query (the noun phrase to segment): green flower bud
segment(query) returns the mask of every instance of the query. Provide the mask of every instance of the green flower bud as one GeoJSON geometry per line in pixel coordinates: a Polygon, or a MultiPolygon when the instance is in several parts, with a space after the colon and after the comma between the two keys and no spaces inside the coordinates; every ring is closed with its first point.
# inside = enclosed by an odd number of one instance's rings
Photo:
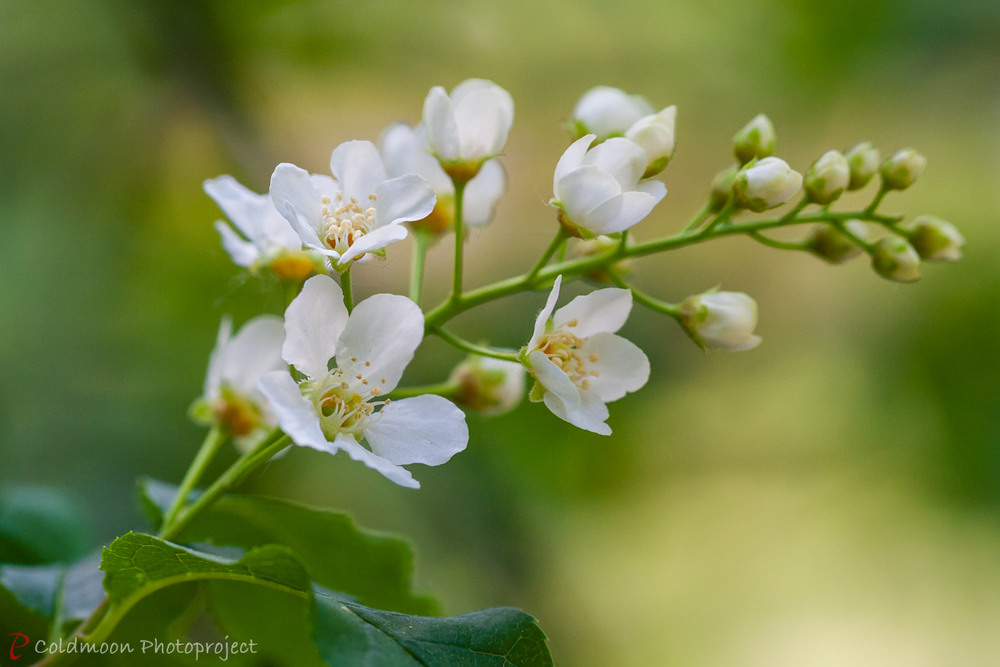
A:
{"type": "Polygon", "coordinates": [[[926,158],[912,149],[903,149],[896,153],[882,164],[880,171],[884,186],[888,189],[904,190],[913,184],[926,165],[926,158]]]}
{"type": "Polygon", "coordinates": [[[454,368],[449,381],[459,386],[456,394],[452,397],[455,403],[487,415],[498,415],[514,409],[521,401],[525,393],[525,372],[521,364],[496,359],[470,355],[467,359],[454,368]]]}
{"type": "MultiPolygon", "coordinates": [[[[569,252],[570,256],[574,258],[594,257],[608,252],[620,245],[620,240],[607,235],[600,235],[591,239],[583,239],[573,242],[569,252]]],[[[604,268],[597,268],[589,271],[584,274],[587,279],[603,284],[615,284],[615,282],[604,268]]],[[[633,259],[624,259],[616,262],[610,267],[615,274],[623,278],[629,276],[632,272],[633,259]]]]}
{"type": "Polygon", "coordinates": [[[902,282],[913,282],[919,278],[919,272],[920,258],[916,250],[903,238],[896,236],[891,236],[880,239],[875,245],[872,254],[872,267],[881,276],[891,280],[902,282]]]}
{"type": "Polygon", "coordinates": [[[867,141],[863,141],[851,148],[845,155],[850,171],[850,180],[846,190],[853,191],[858,190],[864,187],[878,171],[880,159],[880,151],[867,141]]]}
{"type": "Polygon", "coordinates": [[[831,150],[823,154],[810,168],[804,177],[804,188],[811,201],[820,204],[828,204],[840,197],[850,182],[851,172],[846,158],[839,151],[831,150]]]}
{"type": "Polygon", "coordinates": [[[739,169],[738,165],[733,165],[718,173],[714,178],[711,185],[709,206],[711,212],[717,212],[722,210],[729,202],[733,195],[733,184],[739,169]]]}
{"type": "Polygon", "coordinates": [[[756,158],[765,158],[774,154],[776,141],[776,135],[774,127],[769,118],[763,114],[759,114],[733,136],[734,153],[742,166],[756,158]]]}
{"type": "MultiPolygon", "coordinates": [[[[820,225],[814,229],[807,242],[811,252],[823,259],[833,264],[841,263],[860,254],[861,250],[850,238],[831,225],[820,225]]],[[[844,225],[855,236],[864,240],[867,235],[867,227],[861,220],[850,220],[844,225]]]]}
{"type": "Polygon", "coordinates": [[[680,304],[681,323],[691,338],[704,349],[721,349],[733,351],[747,350],[757,346],[761,342],[761,338],[753,333],[758,321],[758,311],[756,302],[749,296],[743,293],[712,290],[706,293],[689,297],[680,304]]]}
{"type": "Polygon", "coordinates": [[[774,157],[768,157],[744,167],[735,177],[733,191],[737,203],[742,207],[755,212],[760,212],[780,205],[792,197],[801,187],[803,179],[802,175],[792,169],[784,160],[774,157]]]}
{"type": "Polygon", "coordinates": [[[954,225],[934,216],[924,215],[916,218],[909,227],[909,241],[921,258],[929,260],[958,261],[962,256],[961,250],[965,242],[964,238],[954,225]]]}

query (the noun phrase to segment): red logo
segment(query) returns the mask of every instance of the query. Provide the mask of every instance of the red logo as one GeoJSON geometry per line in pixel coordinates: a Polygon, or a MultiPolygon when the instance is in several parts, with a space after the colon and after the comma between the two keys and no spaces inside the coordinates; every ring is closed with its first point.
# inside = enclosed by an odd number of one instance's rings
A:
{"type": "Polygon", "coordinates": [[[9,636],[14,637],[10,650],[10,657],[12,661],[16,660],[23,656],[19,653],[15,655],[15,650],[23,648],[30,643],[30,638],[22,633],[9,633],[9,636]]]}

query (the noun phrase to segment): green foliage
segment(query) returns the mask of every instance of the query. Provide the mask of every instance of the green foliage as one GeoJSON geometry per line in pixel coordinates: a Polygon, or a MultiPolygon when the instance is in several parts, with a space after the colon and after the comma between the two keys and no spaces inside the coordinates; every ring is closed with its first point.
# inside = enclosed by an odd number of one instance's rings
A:
{"type": "Polygon", "coordinates": [[[0,563],[34,564],[72,561],[82,556],[86,548],[86,535],[78,508],[65,496],[50,489],[25,486],[13,486],[0,491],[0,563]]]}
{"type": "MultiPolygon", "coordinates": [[[[440,613],[437,605],[432,599],[414,594],[411,589],[413,555],[409,544],[402,539],[361,531],[346,514],[306,507],[277,499],[243,495],[229,495],[221,498],[192,521],[176,541],[189,544],[202,542],[250,549],[268,544],[281,544],[290,548],[305,566],[312,580],[323,586],[352,595],[361,603],[398,612],[429,615],[440,613]]],[[[140,497],[147,513],[157,525],[176,493],[176,487],[147,478],[140,483],[140,497]]]]}
{"type": "Polygon", "coordinates": [[[370,609],[338,598],[335,594],[317,588],[314,638],[321,654],[328,664],[371,664],[392,667],[416,667],[422,665],[506,666],[511,665],[522,667],[552,665],[545,637],[533,618],[518,610],[510,608],[489,609],[449,618],[416,617],[370,609]]]}
{"type": "MultiPolygon", "coordinates": [[[[231,664],[309,666],[353,664],[404,665],[513,665],[531,667],[551,664],[545,636],[531,616],[510,608],[489,609],[446,619],[374,609],[358,600],[378,599],[399,608],[428,609],[433,603],[410,592],[411,552],[403,540],[364,533],[343,515],[253,496],[224,496],[187,528],[182,538],[221,551],[217,546],[238,547],[239,557],[225,557],[139,533],[126,533],[103,550],[99,569],[93,556],[74,565],[4,566],[0,569],[0,595],[16,599],[15,627],[34,637],[43,636],[37,618],[46,618],[57,627],[56,638],[64,628],[84,627],[89,643],[118,642],[139,648],[144,640],[163,637],[165,641],[255,641],[253,654],[231,655],[231,664]],[[349,590],[335,591],[322,584],[339,581],[349,590]],[[379,581],[378,572],[390,573],[379,581]]],[[[142,484],[142,502],[155,521],[170,502],[177,489],[153,480],[142,484]]],[[[136,655],[81,656],[78,665],[128,664],[136,655]]],[[[149,655],[149,664],[194,664],[192,655],[149,655]]]]}

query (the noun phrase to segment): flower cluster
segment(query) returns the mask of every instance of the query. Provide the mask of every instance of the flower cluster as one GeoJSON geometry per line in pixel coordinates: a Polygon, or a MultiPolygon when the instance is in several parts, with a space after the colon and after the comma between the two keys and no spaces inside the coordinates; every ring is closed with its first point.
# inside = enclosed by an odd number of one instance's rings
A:
{"type": "Polygon", "coordinates": [[[440,465],[468,446],[469,434],[462,408],[492,415],[510,411],[527,395],[566,422],[595,434],[610,435],[608,404],[642,388],[650,378],[650,360],[638,346],[619,335],[636,302],[672,318],[704,350],[744,351],[759,346],[757,302],[746,293],[714,289],[670,303],[644,293],[628,282],[632,259],[738,232],[774,248],[807,251],[833,264],[867,252],[877,274],[898,281],[916,280],[921,260],[958,260],[964,240],[954,225],[932,216],[920,216],[907,224],[876,211],[885,194],[910,187],[924,168],[925,158],[908,148],[883,161],[874,145],[863,141],[847,151],[827,150],[802,174],[776,155],[776,130],[767,115],[758,114],[732,137],[735,163],[718,173],[704,209],[676,235],[638,243],[630,235],[668,194],[658,175],[674,160],[677,107],[656,108],[647,98],[604,85],[588,90],[575,105],[569,123],[572,139],[553,167],[554,240],[530,271],[466,293],[463,287],[464,228],[492,222],[508,182],[500,159],[513,123],[512,95],[491,81],[470,78],[449,92],[436,86],[426,95],[419,124],[395,123],[384,129],[377,143],[350,140],[333,149],[327,176],[284,162],[273,171],[268,195],[255,194],[226,175],[206,182],[204,187],[234,225],[215,224],[234,263],[254,273],[269,273],[293,288],[284,318],[254,318],[234,337],[228,319],[223,323],[202,396],[192,409],[196,418],[244,444],[275,428],[296,445],[334,454],[342,452],[404,487],[420,486],[405,465],[440,465]],[[550,288],[526,344],[517,349],[471,343],[444,327],[453,317],[480,304],[521,291],[550,288]],[[405,239],[415,232],[409,296],[376,293],[354,305],[352,268],[386,256],[388,247],[405,239]],[[420,387],[400,386],[403,374],[425,335],[434,335],[467,354],[441,383],[420,387]],[[441,304],[425,311],[420,304],[427,239],[438,239],[454,231],[455,262],[451,293],[441,304]],[[863,189],[878,174],[881,186],[868,208],[842,213],[830,209],[845,192],[863,189]],[[564,282],[583,277],[611,285],[585,293],[556,308],[564,282]],[[800,242],[771,238],[766,231],[809,222],[814,226],[800,242]],[[739,215],[764,213],[790,203],[801,192],[801,199],[778,217],[737,221],[739,215]],[[878,226],[888,232],[880,237],[869,232],[878,226]]]}

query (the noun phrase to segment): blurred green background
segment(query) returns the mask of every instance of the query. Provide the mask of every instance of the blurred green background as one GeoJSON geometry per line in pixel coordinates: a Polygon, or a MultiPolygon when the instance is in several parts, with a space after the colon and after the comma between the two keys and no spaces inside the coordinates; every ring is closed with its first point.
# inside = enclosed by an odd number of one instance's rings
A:
{"type": "MultiPolygon", "coordinates": [[[[540,618],[559,665],[1000,665],[1000,261],[1000,5],[992,0],[691,1],[389,1],[3,0],[0,9],[0,482],[8,489],[47,484],[66,492],[83,515],[90,548],[142,524],[132,496],[137,474],[178,481],[204,435],[184,415],[199,391],[219,320],[281,310],[279,291],[240,274],[221,249],[211,223],[222,215],[201,191],[202,180],[228,172],[259,192],[281,160],[323,173],[333,146],[350,139],[373,139],[392,120],[418,121],[426,90],[474,76],[492,79],[513,93],[518,111],[504,160],[511,183],[494,225],[470,235],[469,286],[525,270],[552,237],[551,172],[568,139],[561,127],[579,96],[594,84],[614,85],[678,107],[678,152],[664,177],[670,194],[635,233],[645,239],[677,229],[701,206],[711,176],[730,162],[730,136],[757,112],[767,112],[778,127],[778,153],[802,171],[822,152],[869,139],[887,153],[912,145],[928,156],[928,168],[910,192],[889,195],[884,210],[934,214],[957,223],[969,242],[960,265],[929,265],[915,286],[878,279],[863,259],[837,267],[735,238],[638,262],[636,283],[673,302],[716,285],[753,294],[760,306],[763,345],[750,353],[704,355],[669,321],[637,308],[624,332],[652,358],[653,378],[645,390],[612,406],[610,439],[579,432],[533,404],[493,421],[470,416],[471,446],[444,467],[415,470],[423,490],[401,489],[346,459],[296,450],[251,482],[256,491],[347,510],[370,528],[405,533],[416,543],[418,582],[453,614],[487,606],[518,605],[540,618]]],[[[526,340],[544,295],[516,297],[456,321],[457,332],[516,347],[526,340]]],[[[409,252],[402,243],[383,262],[355,272],[358,292],[405,291],[409,252]]],[[[406,376],[414,383],[439,380],[458,355],[428,340],[406,376]]],[[[429,302],[444,293],[451,251],[441,246],[431,253],[429,302]]]]}

